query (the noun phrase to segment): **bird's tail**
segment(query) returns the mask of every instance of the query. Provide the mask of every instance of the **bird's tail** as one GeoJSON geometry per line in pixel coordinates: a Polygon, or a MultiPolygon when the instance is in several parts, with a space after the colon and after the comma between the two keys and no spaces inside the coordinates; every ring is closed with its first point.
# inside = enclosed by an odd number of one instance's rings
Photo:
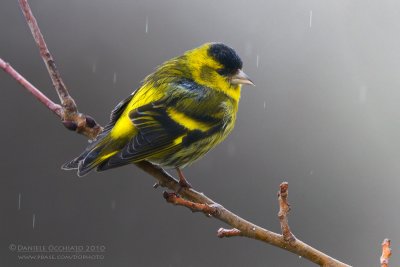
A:
{"type": "Polygon", "coordinates": [[[109,141],[110,137],[108,133],[103,133],[99,138],[87,147],[83,153],[76,158],[71,161],[64,164],[61,168],[64,170],[73,170],[78,169],[77,173],[80,177],[85,175],[93,169],[95,168],[110,157],[118,151],[112,151],[109,145],[109,141]]]}

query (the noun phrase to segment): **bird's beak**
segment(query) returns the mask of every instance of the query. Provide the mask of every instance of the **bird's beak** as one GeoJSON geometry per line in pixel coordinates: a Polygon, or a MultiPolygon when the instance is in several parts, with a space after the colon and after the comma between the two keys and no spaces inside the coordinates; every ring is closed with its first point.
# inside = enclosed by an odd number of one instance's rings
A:
{"type": "Polygon", "coordinates": [[[246,84],[255,86],[255,85],[250,79],[248,75],[246,74],[241,70],[238,71],[238,72],[231,77],[231,83],[234,84],[246,84]]]}

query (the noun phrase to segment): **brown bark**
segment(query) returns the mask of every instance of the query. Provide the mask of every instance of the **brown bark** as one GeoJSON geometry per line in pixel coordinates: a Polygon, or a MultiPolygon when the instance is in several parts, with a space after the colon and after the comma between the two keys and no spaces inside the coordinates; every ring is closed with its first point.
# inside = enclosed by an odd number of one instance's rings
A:
{"type": "Polygon", "coordinates": [[[292,233],[289,226],[288,221],[288,214],[290,210],[290,206],[287,199],[288,195],[288,182],[284,182],[280,184],[280,189],[278,192],[279,210],[278,217],[280,221],[281,229],[284,240],[288,242],[294,242],[296,239],[294,235],[292,233]]]}
{"type": "Polygon", "coordinates": [[[389,239],[384,239],[382,243],[382,254],[380,258],[380,261],[381,267],[389,267],[389,259],[391,255],[391,250],[390,246],[391,242],[389,239]]]}

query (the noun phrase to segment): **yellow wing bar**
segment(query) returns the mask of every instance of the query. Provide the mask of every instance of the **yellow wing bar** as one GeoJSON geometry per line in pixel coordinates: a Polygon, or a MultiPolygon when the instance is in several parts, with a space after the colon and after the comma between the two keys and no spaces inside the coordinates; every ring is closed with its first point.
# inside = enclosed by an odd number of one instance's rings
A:
{"type": "Polygon", "coordinates": [[[195,119],[189,116],[182,112],[180,112],[175,109],[171,107],[167,109],[167,112],[170,118],[174,120],[177,123],[190,130],[199,130],[204,132],[208,130],[213,126],[209,124],[195,119]]]}

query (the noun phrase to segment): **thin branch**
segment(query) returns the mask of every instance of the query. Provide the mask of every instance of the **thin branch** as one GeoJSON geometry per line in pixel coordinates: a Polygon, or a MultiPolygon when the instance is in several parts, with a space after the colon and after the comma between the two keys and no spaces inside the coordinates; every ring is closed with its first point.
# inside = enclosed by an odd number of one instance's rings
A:
{"type": "Polygon", "coordinates": [[[287,200],[288,194],[288,182],[284,182],[280,184],[280,189],[278,192],[278,198],[280,210],[279,209],[278,217],[280,221],[281,229],[284,240],[288,242],[292,242],[296,240],[295,236],[292,233],[289,226],[288,221],[288,214],[290,210],[290,206],[287,200]]]}
{"type": "Polygon", "coordinates": [[[40,53],[50,75],[53,84],[58,94],[63,107],[68,108],[69,112],[77,112],[77,107],[74,101],[70,95],[66,87],[56,66],[53,58],[47,47],[46,43],[35,18],[32,13],[31,9],[27,1],[28,0],[18,0],[22,11],[36,43],[39,49],[40,53]]]}
{"type": "MultiPolygon", "coordinates": [[[[54,87],[60,99],[62,108],[57,114],[63,122],[64,126],[68,129],[84,135],[90,139],[95,139],[98,134],[102,131],[102,127],[91,117],[87,115],[78,112],[77,106],[74,100],[70,95],[65,85],[57,68],[54,60],[50,52],[47,47],[46,43],[35,18],[32,12],[27,0],[19,0],[19,4],[36,43],[39,49],[42,58],[46,66],[54,87]]],[[[39,99],[44,99],[42,95],[39,99]]]]}
{"type": "Polygon", "coordinates": [[[4,61],[0,58],[0,68],[2,69],[12,77],[18,82],[26,89],[37,99],[54,113],[59,117],[62,118],[63,110],[61,106],[55,103],[46,96],[44,94],[28,81],[20,74],[8,63],[4,61]]]}
{"type": "MultiPolygon", "coordinates": [[[[292,242],[287,242],[283,235],[272,232],[254,224],[240,217],[217,203],[203,194],[198,192],[193,189],[183,188],[182,190],[177,180],[161,168],[148,162],[144,161],[135,164],[140,168],[155,178],[160,186],[165,187],[176,192],[179,190],[180,197],[168,193],[167,199],[176,204],[183,205],[195,210],[199,210],[207,214],[226,223],[236,229],[236,233],[246,237],[262,241],[269,244],[285,249],[311,261],[321,266],[349,266],[321,252],[297,239],[292,242]]],[[[26,0],[19,0],[20,5],[26,19],[39,48],[43,59],[47,67],[54,86],[60,98],[63,109],[63,114],[59,115],[64,120],[64,124],[69,129],[76,127],[75,131],[93,139],[101,132],[101,127],[86,115],[78,113],[75,103],[69,94],[55,66],[54,61],[49,52],[43,37],[40,32],[39,28],[26,0]],[[67,126],[65,121],[70,122],[67,126]]],[[[31,90],[28,83],[23,82],[10,72],[11,67],[7,64],[3,63],[1,67],[54,112],[47,103],[52,103],[49,99],[42,94],[37,94],[38,90],[31,90]]]]}
{"type": "Polygon", "coordinates": [[[392,253],[390,248],[391,242],[389,239],[384,239],[382,243],[382,256],[381,254],[380,261],[381,267],[389,267],[389,260],[392,253]]]}
{"type": "Polygon", "coordinates": [[[215,214],[216,212],[216,208],[210,205],[206,204],[193,202],[183,198],[179,196],[175,193],[171,193],[164,191],[163,195],[167,202],[176,205],[183,206],[188,208],[193,212],[203,212],[205,215],[210,216],[215,214]]]}
{"type": "Polygon", "coordinates": [[[219,238],[228,237],[240,236],[242,235],[241,231],[235,228],[229,229],[221,228],[217,230],[217,235],[219,238]]]}

